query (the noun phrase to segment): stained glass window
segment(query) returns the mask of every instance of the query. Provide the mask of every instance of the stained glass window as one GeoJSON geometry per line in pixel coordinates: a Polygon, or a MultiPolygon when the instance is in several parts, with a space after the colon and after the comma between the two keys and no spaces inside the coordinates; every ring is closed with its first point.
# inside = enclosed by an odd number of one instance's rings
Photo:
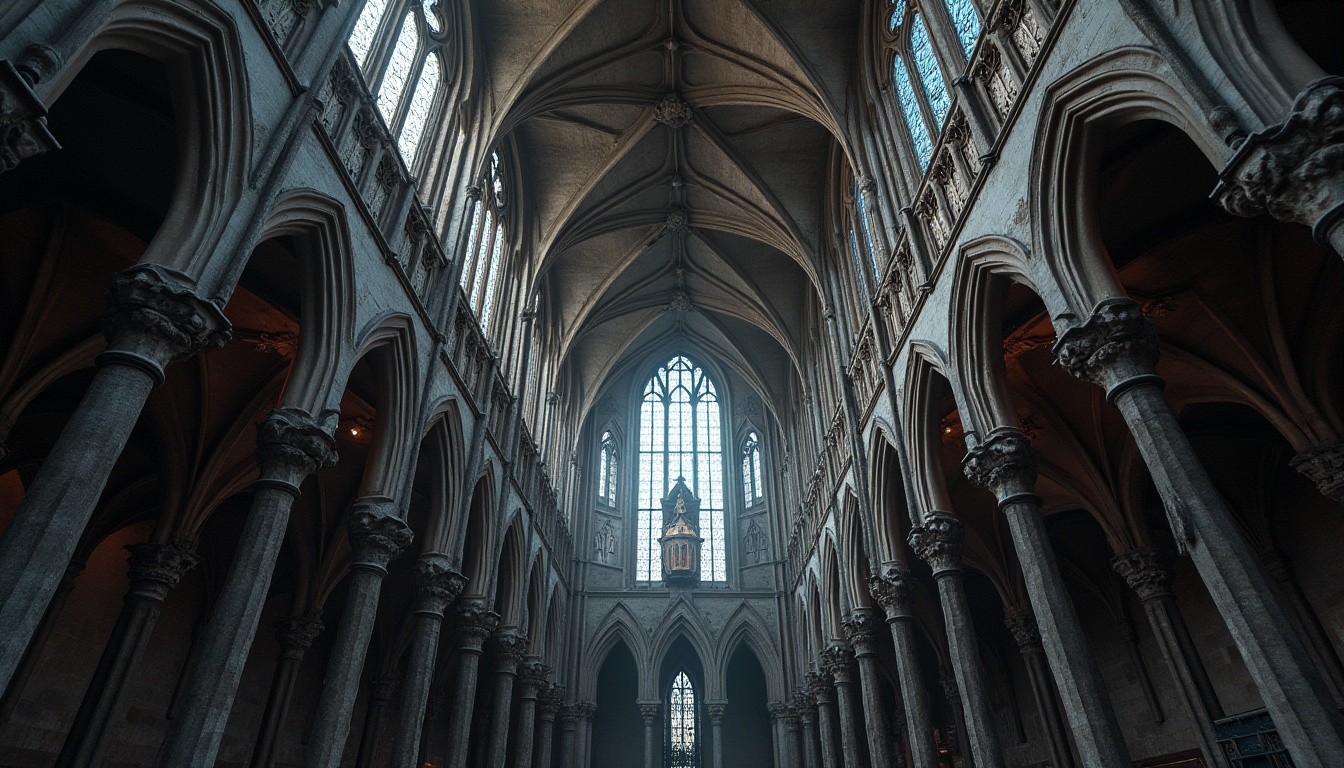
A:
{"type": "Polygon", "coordinates": [[[678,478],[683,478],[700,502],[701,572],[702,581],[726,582],[725,528],[720,403],[714,383],[705,371],[680,354],[661,367],[645,386],[640,412],[638,536],[636,576],[639,581],[652,582],[662,578],[658,539],[662,528],[662,501],[678,478]]]}
{"type": "Polygon", "coordinates": [[[685,671],[680,671],[673,680],[668,692],[667,739],[667,750],[666,765],[670,768],[695,768],[699,765],[698,756],[698,735],[696,711],[696,697],[694,687],[685,671]]]}
{"type": "Polygon", "coordinates": [[[605,431],[602,436],[599,454],[599,474],[598,479],[599,487],[598,496],[601,501],[610,505],[616,505],[616,492],[618,461],[614,439],[610,431],[605,431]]]}
{"type": "MultiPolygon", "coordinates": [[[[485,277],[489,267],[487,260],[496,230],[493,210],[487,207],[485,211],[481,231],[481,236],[471,253],[475,263],[475,275],[470,295],[472,303],[479,315],[480,298],[484,287],[485,277]]],[[[486,325],[482,322],[482,328],[486,325]]]]}
{"type": "Polygon", "coordinates": [[[386,6],[386,0],[367,0],[361,11],[354,28],[348,40],[348,44],[362,70],[367,66],[367,59],[369,54],[386,6]]]}
{"type": "Polygon", "coordinates": [[[972,0],[947,0],[947,6],[955,26],[960,41],[966,56],[970,57],[974,49],[981,31],[981,22],[972,0]]]}
{"type": "Polygon", "coordinates": [[[933,115],[936,129],[940,130],[950,108],[950,98],[924,19],[917,13],[912,15],[912,24],[910,41],[912,58],[918,72],[933,115]]]}
{"type": "Polygon", "coordinates": [[[394,120],[410,75],[418,45],[418,31],[413,13],[407,13],[378,93],[377,105],[386,122],[391,124],[394,120]]]}
{"type": "Polygon", "coordinates": [[[423,0],[422,6],[427,25],[432,32],[437,33],[441,30],[439,20],[435,12],[433,7],[436,3],[436,0],[423,0]]]}
{"type": "Polygon", "coordinates": [[[505,238],[504,224],[500,222],[496,226],[494,240],[489,259],[489,266],[483,294],[480,301],[480,321],[482,328],[488,332],[494,304],[497,285],[503,259],[503,249],[505,238]]]}
{"type": "Polygon", "coordinates": [[[436,54],[431,53],[428,56],[412,98],[398,143],[403,158],[409,167],[415,159],[441,79],[441,65],[436,54]]]}
{"type": "Polygon", "coordinates": [[[898,54],[894,57],[893,74],[896,96],[912,140],[918,158],[922,167],[926,167],[931,158],[933,147],[926,123],[920,110],[910,73],[902,57],[898,54]]]}
{"type": "Polygon", "coordinates": [[[881,278],[881,271],[877,258],[877,252],[874,243],[866,195],[857,177],[854,181],[854,197],[857,210],[857,216],[868,256],[872,264],[875,276],[881,278]]]}
{"type": "Polygon", "coordinates": [[[744,445],[742,467],[744,486],[745,502],[746,506],[750,506],[760,501],[763,497],[759,442],[756,432],[750,431],[744,445]]]}
{"type": "Polygon", "coordinates": [[[889,21],[889,30],[894,32],[902,23],[906,8],[906,4],[905,0],[892,0],[889,21]]]}

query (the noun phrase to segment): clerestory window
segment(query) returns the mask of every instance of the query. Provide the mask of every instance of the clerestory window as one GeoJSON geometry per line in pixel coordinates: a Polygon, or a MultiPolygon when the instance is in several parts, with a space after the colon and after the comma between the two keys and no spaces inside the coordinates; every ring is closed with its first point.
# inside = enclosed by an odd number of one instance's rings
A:
{"type": "Polygon", "coordinates": [[[971,0],[946,0],[946,16],[931,6],[937,0],[890,0],[884,21],[886,44],[892,57],[892,91],[921,168],[926,168],[932,157],[934,146],[950,111],[951,97],[948,84],[957,72],[949,72],[946,60],[941,62],[931,36],[929,12],[944,25],[949,19],[966,59],[970,58],[981,35],[982,23],[975,3],[971,0]]]}
{"type": "Polygon", "coordinates": [[[607,505],[614,506],[616,502],[616,492],[618,472],[618,457],[614,437],[610,431],[605,431],[602,436],[599,452],[599,462],[598,491],[599,501],[607,505]]]}
{"type": "Polygon", "coordinates": [[[749,431],[743,447],[742,468],[744,487],[745,506],[749,507],[763,500],[763,481],[761,471],[761,461],[759,440],[756,431],[749,431]]]}
{"type": "Polygon", "coordinates": [[[658,540],[662,533],[662,500],[680,477],[700,501],[699,534],[704,540],[700,550],[701,580],[705,582],[726,582],[725,533],[721,404],[717,388],[707,372],[683,355],[678,355],[659,368],[645,385],[640,410],[638,485],[639,493],[636,580],[646,583],[661,580],[661,560],[658,540]]]}
{"type": "Polygon", "coordinates": [[[494,152],[491,157],[486,176],[480,184],[481,195],[471,208],[471,224],[465,262],[461,275],[462,286],[483,330],[487,335],[491,334],[491,320],[497,300],[497,289],[508,251],[505,218],[507,200],[500,153],[494,152]]]}

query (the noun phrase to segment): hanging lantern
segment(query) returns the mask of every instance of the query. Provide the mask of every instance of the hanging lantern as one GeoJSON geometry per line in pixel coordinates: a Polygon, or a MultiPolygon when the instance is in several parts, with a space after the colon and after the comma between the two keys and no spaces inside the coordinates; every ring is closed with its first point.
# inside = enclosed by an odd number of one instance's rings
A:
{"type": "Polygon", "coordinates": [[[671,586],[694,586],[700,581],[700,548],[703,541],[695,527],[687,520],[687,510],[683,492],[677,492],[672,521],[666,528],[659,540],[662,550],[664,582],[671,586]]]}

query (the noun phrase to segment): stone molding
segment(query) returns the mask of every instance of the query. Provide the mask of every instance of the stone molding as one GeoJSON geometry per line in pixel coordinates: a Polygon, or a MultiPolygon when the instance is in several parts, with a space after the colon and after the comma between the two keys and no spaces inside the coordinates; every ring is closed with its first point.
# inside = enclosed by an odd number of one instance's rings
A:
{"type": "Polygon", "coordinates": [[[30,83],[9,60],[0,60],[0,174],[14,169],[25,159],[46,152],[60,149],[60,145],[46,124],[47,109],[32,89],[30,83]]]}
{"type": "Polygon", "coordinates": [[[257,444],[256,460],[264,482],[279,483],[296,496],[299,486],[304,479],[320,468],[335,466],[337,459],[337,447],[334,438],[306,413],[295,408],[279,408],[271,411],[266,418],[256,424],[257,444]]]}
{"type": "Polygon", "coordinates": [[[860,609],[852,612],[850,619],[842,624],[842,628],[857,657],[865,657],[877,654],[877,633],[883,622],[874,611],[860,609]]]}
{"type": "Polygon", "coordinates": [[[910,545],[919,557],[931,566],[935,577],[944,573],[961,572],[962,546],[964,538],[964,523],[957,517],[945,512],[934,511],[926,515],[923,524],[913,529],[910,535],[910,545]]]}
{"type": "Polygon", "coordinates": [[[439,553],[420,557],[416,563],[415,583],[417,603],[415,613],[442,617],[447,608],[457,600],[466,584],[466,577],[451,567],[448,557],[439,553]]]}
{"type": "Polygon", "coordinates": [[[1161,380],[1154,372],[1159,356],[1159,342],[1156,327],[1143,315],[1141,306],[1127,297],[1115,297],[1100,302],[1086,321],[1061,333],[1053,349],[1057,361],[1072,375],[1105,388],[1107,400],[1113,404],[1116,398],[1131,387],[1147,383],[1161,385],[1161,380]]]}
{"type": "Polygon", "coordinates": [[[318,618],[306,616],[291,616],[278,620],[275,624],[276,636],[281,648],[281,657],[295,661],[301,661],[307,650],[325,628],[323,624],[318,618]]]}
{"type": "Polygon", "coordinates": [[[833,678],[836,685],[846,685],[853,682],[854,652],[848,647],[841,645],[832,645],[821,651],[822,664],[826,671],[833,678]]]}
{"type": "Polygon", "coordinates": [[[1112,567],[1125,581],[1126,585],[1144,602],[1171,595],[1170,587],[1171,573],[1164,559],[1157,549],[1141,548],[1124,553],[1113,558],[1112,567]]]}
{"type": "Polygon", "coordinates": [[[1339,503],[1344,505],[1344,437],[1305,450],[1290,460],[1289,466],[1308,478],[1314,483],[1321,494],[1339,503]]]}
{"type": "Polygon", "coordinates": [[[164,268],[151,264],[139,264],[123,270],[113,277],[106,291],[107,312],[101,321],[108,348],[97,357],[100,365],[115,362],[135,367],[146,372],[159,384],[164,380],[163,368],[169,363],[190,357],[202,349],[222,347],[231,337],[231,324],[217,305],[201,298],[191,289],[174,278],[164,268]]]}
{"type": "Polygon", "coordinates": [[[458,604],[456,611],[457,634],[460,649],[471,652],[480,652],[485,643],[498,625],[500,615],[492,611],[480,600],[458,604]]]}
{"type": "Polygon", "coordinates": [[[1318,242],[1326,243],[1325,234],[1344,214],[1344,78],[1328,77],[1313,82],[1297,97],[1288,116],[1283,123],[1249,137],[1221,173],[1221,180],[1213,195],[1231,214],[1247,217],[1269,214],[1277,219],[1312,227],[1318,242]]]}
{"type": "Polygon", "coordinates": [[[144,542],[125,546],[130,553],[128,573],[130,583],[128,595],[159,602],[163,602],[169,592],[176,586],[183,574],[195,566],[199,560],[190,548],[177,543],[166,543],[144,542]]]}
{"type": "Polygon", "coordinates": [[[1006,613],[1004,622],[1022,655],[1043,651],[1043,645],[1035,615],[1030,609],[1019,608],[1006,613]]]}
{"type": "Polygon", "coordinates": [[[992,491],[1000,501],[1004,502],[1016,496],[1033,493],[1039,462],[1039,452],[1019,429],[1014,427],[997,427],[980,443],[968,451],[962,462],[963,472],[972,483],[992,491]]]}
{"type": "Polygon", "coordinates": [[[888,621],[892,621],[911,616],[911,595],[914,583],[910,570],[903,564],[899,563],[884,569],[881,574],[870,577],[868,584],[870,593],[884,612],[888,621]]]}
{"type": "Polygon", "coordinates": [[[654,119],[658,122],[673,128],[678,128],[692,120],[694,115],[691,106],[676,93],[669,93],[654,107],[654,119]]]}
{"type": "Polygon", "coordinates": [[[409,525],[398,516],[396,504],[388,500],[361,500],[356,503],[347,521],[347,530],[354,557],[354,567],[365,567],[377,569],[385,573],[387,564],[394,559],[410,545],[413,536],[409,525]]]}

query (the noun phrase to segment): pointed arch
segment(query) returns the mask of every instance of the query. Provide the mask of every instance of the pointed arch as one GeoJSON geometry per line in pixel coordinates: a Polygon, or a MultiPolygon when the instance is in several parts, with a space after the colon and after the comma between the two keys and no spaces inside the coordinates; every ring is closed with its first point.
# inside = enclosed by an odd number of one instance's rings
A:
{"type": "MultiPolygon", "coordinates": [[[[355,363],[374,352],[379,354],[372,360],[379,389],[378,423],[375,429],[375,441],[361,489],[361,495],[381,495],[391,498],[400,498],[400,486],[407,480],[400,468],[407,466],[419,435],[419,364],[414,320],[404,312],[387,312],[369,322],[367,330],[359,335],[355,363]]],[[[343,379],[348,379],[353,363],[343,379]]]]}
{"type": "Polygon", "coordinates": [[[925,514],[934,510],[950,510],[952,506],[948,492],[945,486],[940,447],[937,443],[943,414],[939,413],[938,388],[945,385],[951,390],[953,382],[946,375],[946,357],[932,344],[925,342],[913,342],[908,360],[904,401],[907,449],[911,466],[912,479],[916,480],[915,496],[921,507],[916,513],[916,518],[922,520],[925,514]]]}

